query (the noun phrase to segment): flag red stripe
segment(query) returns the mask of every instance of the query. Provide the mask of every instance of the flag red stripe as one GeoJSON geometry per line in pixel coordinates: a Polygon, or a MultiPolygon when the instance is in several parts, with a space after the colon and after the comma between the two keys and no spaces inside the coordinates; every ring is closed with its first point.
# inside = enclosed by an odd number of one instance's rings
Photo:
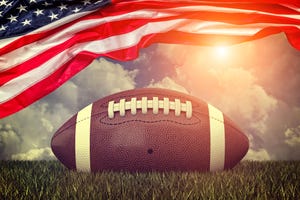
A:
{"type": "MultiPolygon", "coordinates": [[[[237,0],[233,2],[240,3],[264,3],[271,4],[269,3],[276,4],[292,5],[300,7],[300,3],[299,0],[237,0]]],[[[232,2],[232,0],[215,0],[215,2],[232,2]]]]}
{"type": "MultiPolygon", "coordinates": [[[[96,58],[99,56],[105,56],[117,59],[128,60],[135,59],[138,55],[138,48],[142,47],[144,42],[143,43],[143,39],[139,44],[130,48],[120,50],[111,52],[104,54],[97,54],[90,52],[82,52],[78,54],[71,60],[63,65],[56,71],[45,79],[42,80],[13,98],[1,104],[0,105],[0,118],[2,118],[20,110],[29,105],[33,102],[39,100],[39,99],[53,91],[88,65],[96,58]],[[40,89],[43,88],[43,90],[40,89]]],[[[148,40],[145,37],[144,40],[148,40]]]]}
{"type": "Polygon", "coordinates": [[[156,21],[152,19],[142,20],[131,19],[131,20],[116,21],[111,23],[103,24],[99,26],[85,31],[77,34],[73,37],[62,43],[58,45],[54,46],[32,58],[28,60],[24,61],[20,64],[8,70],[6,70],[1,73],[3,76],[0,77],[0,86],[17,77],[39,66],[54,56],[63,51],[79,43],[82,43],[90,41],[101,40],[111,36],[111,29],[113,29],[115,35],[119,35],[127,33],[132,31],[146,24],[151,21],[156,21]],[[128,26],[129,23],[132,26],[128,26]]]}
{"type": "Polygon", "coordinates": [[[223,8],[233,8],[245,10],[261,11],[265,11],[269,13],[280,14],[280,13],[291,14],[298,12],[294,9],[300,7],[300,2],[294,3],[290,3],[290,0],[283,0],[279,1],[275,0],[268,2],[263,0],[251,1],[246,0],[244,1],[234,1],[230,0],[226,1],[199,1],[174,1],[170,2],[154,1],[124,1],[120,3],[113,6],[107,8],[101,11],[105,16],[111,15],[113,12],[117,15],[143,9],[161,10],[174,8],[178,8],[188,6],[211,6],[223,8]],[[298,5],[295,7],[293,6],[298,5]]]}
{"type": "MultiPolygon", "coordinates": [[[[48,31],[44,31],[34,34],[28,34],[20,37],[6,46],[0,49],[0,54],[4,54],[15,49],[31,43],[47,36],[54,34],[59,31],[68,27],[79,21],[84,20],[95,18],[99,18],[99,15],[107,17],[110,16],[114,16],[128,13],[144,9],[149,9],[156,10],[161,12],[167,9],[177,8],[187,6],[209,6],[207,5],[223,8],[230,8],[245,9],[255,11],[264,11],[268,13],[281,14],[299,14],[299,11],[294,10],[284,6],[278,4],[290,4],[284,0],[279,2],[275,1],[259,1],[252,1],[257,4],[249,4],[249,1],[244,1],[248,3],[243,4],[239,3],[233,4],[232,2],[228,3],[221,3],[216,3],[204,1],[190,1],[182,3],[182,2],[163,3],[163,4],[159,1],[155,2],[151,1],[146,2],[144,1],[132,2],[134,1],[127,1],[114,5],[116,6],[107,7],[103,10],[94,12],[94,13],[82,18],[74,20],[74,21],[63,25],[55,29],[52,29],[48,31]],[[264,4],[266,2],[274,3],[274,5],[264,4]]],[[[294,5],[293,1],[291,4],[294,5]]],[[[300,4],[298,1],[298,5],[300,4]]]]}
{"type": "MultiPolygon", "coordinates": [[[[110,22],[105,24],[102,24],[96,27],[80,32],[70,39],[43,52],[37,56],[25,61],[21,64],[14,67],[8,70],[3,71],[0,80],[0,85],[4,84],[10,80],[37,67],[58,53],[78,43],[90,41],[99,40],[111,36],[111,30],[113,30],[115,35],[122,34],[129,32],[137,28],[150,22],[161,21],[166,21],[172,19],[180,18],[191,19],[200,19],[205,21],[209,19],[212,13],[204,13],[198,14],[197,12],[193,12],[178,16],[174,16],[156,19],[145,19],[139,20],[135,19],[119,21],[110,22]],[[129,23],[132,26],[128,26],[129,23]]],[[[241,14],[222,14],[221,16],[215,15],[213,21],[223,21],[232,23],[236,24],[248,22],[250,18],[254,18],[258,22],[281,23],[283,20],[287,25],[296,23],[300,24],[300,20],[294,19],[283,19],[282,17],[270,16],[264,16],[260,14],[254,14],[250,16],[241,14]],[[225,19],[227,20],[220,20],[225,19]]]]}
{"type": "MultiPolygon", "coordinates": [[[[138,44],[129,48],[111,52],[104,54],[97,54],[90,52],[82,52],[76,55],[73,59],[68,62],[64,64],[56,71],[48,77],[39,82],[8,101],[0,104],[0,118],[4,117],[16,112],[29,105],[33,102],[39,99],[48,94],[60,86],[66,81],[88,65],[96,58],[100,56],[104,56],[119,60],[130,60],[135,59],[138,55],[138,49],[145,47],[154,43],[160,42],[171,43],[173,44],[175,39],[177,40],[183,37],[189,37],[190,44],[204,45],[213,43],[217,40],[220,40],[220,38],[227,42],[229,38],[230,44],[243,42],[244,41],[251,40],[254,38],[245,36],[235,37],[215,35],[204,35],[185,33],[175,31],[171,31],[167,33],[151,34],[143,37],[138,44]],[[41,87],[43,89],[41,92],[41,87]]],[[[254,37],[256,39],[277,31],[278,33],[278,29],[265,29],[254,37]]],[[[186,40],[180,40],[176,43],[181,44],[187,41],[186,40]]],[[[298,29],[298,36],[300,33],[298,29]]]]}

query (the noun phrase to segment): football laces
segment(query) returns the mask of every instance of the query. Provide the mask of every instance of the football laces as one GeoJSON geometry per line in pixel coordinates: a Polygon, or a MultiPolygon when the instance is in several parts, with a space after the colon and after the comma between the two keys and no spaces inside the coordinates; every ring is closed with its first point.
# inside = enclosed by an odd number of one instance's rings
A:
{"type": "Polygon", "coordinates": [[[113,101],[109,101],[108,106],[108,117],[112,119],[113,117],[114,119],[115,112],[119,112],[119,115],[123,117],[128,109],[129,110],[130,110],[132,115],[136,114],[138,109],[142,109],[141,110],[143,114],[147,114],[148,110],[148,109],[152,109],[152,113],[154,114],[158,114],[160,108],[163,110],[163,114],[168,115],[171,109],[175,111],[175,116],[180,116],[182,112],[185,112],[186,118],[191,118],[192,116],[192,105],[191,101],[189,101],[181,102],[180,99],[175,99],[174,101],[170,101],[168,97],[167,99],[166,97],[161,100],[160,101],[158,97],[154,97],[151,99],[146,98],[148,97],[142,97],[140,101],[135,97],[130,100],[131,101],[126,101],[126,99],[122,99],[118,102],[113,101]]]}

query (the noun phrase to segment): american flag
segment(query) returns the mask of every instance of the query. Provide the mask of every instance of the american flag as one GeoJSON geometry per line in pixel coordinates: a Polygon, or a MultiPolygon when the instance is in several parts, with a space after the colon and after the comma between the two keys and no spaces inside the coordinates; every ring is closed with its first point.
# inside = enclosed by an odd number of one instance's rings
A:
{"type": "Polygon", "coordinates": [[[284,32],[291,45],[300,50],[300,0],[220,0],[216,1],[172,0],[168,1],[152,0],[111,1],[107,0],[94,1],[90,0],[75,1],[67,0],[63,1],[27,0],[0,0],[0,119],[20,110],[53,91],[81,70],[90,64],[95,58],[103,56],[122,61],[134,59],[138,56],[139,49],[155,43],[187,44],[198,45],[228,45],[261,38],[273,34],[284,32]]]}

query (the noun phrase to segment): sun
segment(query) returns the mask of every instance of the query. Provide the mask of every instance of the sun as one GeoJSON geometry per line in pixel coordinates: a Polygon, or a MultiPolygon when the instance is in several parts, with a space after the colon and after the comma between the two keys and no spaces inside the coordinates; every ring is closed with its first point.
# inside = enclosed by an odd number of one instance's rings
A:
{"type": "Polygon", "coordinates": [[[227,57],[228,53],[228,48],[223,46],[217,46],[219,47],[215,47],[215,54],[217,58],[223,58],[227,57]]]}

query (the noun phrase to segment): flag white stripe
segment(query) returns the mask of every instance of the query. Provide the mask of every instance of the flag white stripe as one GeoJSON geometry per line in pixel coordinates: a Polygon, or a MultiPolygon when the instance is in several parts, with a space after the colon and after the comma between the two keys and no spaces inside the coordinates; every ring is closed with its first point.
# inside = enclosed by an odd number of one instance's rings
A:
{"type": "Polygon", "coordinates": [[[20,38],[22,36],[17,36],[8,38],[0,39],[0,49],[12,42],[20,38]]]}
{"type": "MultiPolygon", "coordinates": [[[[184,32],[201,34],[205,34],[210,35],[208,34],[219,35],[240,36],[252,36],[256,34],[260,31],[267,27],[276,27],[291,26],[288,24],[283,24],[261,23],[255,23],[243,25],[236,25],[220,22],[198,21],[200,20],[190,20],[188,24],[182,26],[177,29],[176,30],[184,32]]],[[[300,25],[293,25],[293,26],[298,28],[299,29],[300,29],[300,25]]]]}
{"type": "Polygon", "coordinates": [[[33,58],[39,55],[45,51],[64,42],[73,37],[65,37],[63,41],[59,40],[54,40],[50,42],[48,41],[51,39],[46,38],[40,41],[42,42],[38,44],[36,43],[32,43],[10,52],[10,53],[5,54],[0,60],[0,72],[3,71],[8,70],[14,67],[27,61],[28,60],[33,58]],[[17,55],[23,55],[21,56],[15,56],[17,55]]]}
{"type": "MultiPolygon", "coordinates": [[[[53,38],[51,37],[58,38],[58,35],[64,35],[66,33],[70,34],[78,32],[81,30],[83,30],[97,26],[102,24],[111,22],[124,20],[129,19],[145,19],[158,18],[178,15],[175,13],[166,13],[154,11],[144,10],[137,10],[139,11],[135,11],[119,15],[114,16],[110,16],[96,19],[80,21],[69,27],[68,27],[62,31],[63,34],[59,33],[55,33],[55,34],[50,36],[46,38],[51,39],[53,38]]],[[[23,36],[19,36],[11,38],[0,39],[0,48],[2,48],[8,44],[18,39],[27,35],[31,35],[56,28],[67,23],[75,20],[86,15],[90,14],[92,12],[86,12],[84,13],[80,13],[68,16],[42,27],[23,36]]]]}
{"type": "Polygon", "coordinates": [[[67,50],[65,50],[51,59],[50,59],[45,63],[37,68],[17,77],[6,83],[0,87],[0,103],[3,103],[9,100],[18,95],[35,84],[51,75],[53,73],[60,68],[63,63],[69,61],[67,60],[71,58],[66,56],[67,54],[67,50]]]}
{"type": "Polygon", "coordinates": [[[209,115],[210,127],[210,171],[224,170],[225,156],[225,131],[223,113],[212,105],[208,104],[209,115]]]}
{"type": "Polygon", "coordinates": [[[76,169],[80,171],[85,171],[89,172],[91,171],[90,164],[90,126],[91,120],[92,104],[91,104],[86,107],[80,111],[78,112],[76,121],[75,136],[75,153],[76,169]]]}
{"type": "Polygon", "coordinates": [[[160,22],[150,23],[135,30],[129,33],[113,36],[102,40],[90,42],[82,43],[73,46],[73,47],[62,52],[50,59],[39,67],[32,70],[11,80],[0,87],[0,103],[3,103],[7,101],[16,96],[31,86],[35,84],[49,76],[57,70],[61,65],[65,63],[69,60],[75,55],[82,51],[90,51],[98,54],[109,52],[126,48],[136,45],[140,40],[144,36],[148,34],[164,31],[170,30],[176,25],[186,21],[187,20],[181,19],[164,22],[160,22]]]}
{"type": "MultiPolygon", "coordinates": [[[[213,30],[216,30],[216,35],[220,27],[222,25],[229,30],[231,25],[219,23],[217,25],[219,28],[214,29],[211,27],[217,24],[214,22],[209,23],[204,21],[204,27],[194,27],[195,20],[183,19],[178,19],[166,21],[149,23],[131,32],[125,34],[112,36],[102,40],[80,43],[68,49],[67,49],[53,57],[43,64],[36,68],[11,80],[0,87],[0,103],[4,103],[24,91],[31,86],[46,78],[56,71],[63,64],[70,60],[75,55],[82,51],[88,51],[100,54],[131,47],[137,44],[143,36],[154,33],[165,32],[169,30],[177,30],[194,33],[213,33],[213,30]]],[[[33,56],[35,52],[36,54],[38,49],[49,48],[42,45],[33,49],[28,49],[28,52],[21,56],[27,58],[33,56]],[[30,50],[32,50],[32,54],[30,55],[30,50]]],[[[244,25],[243,28],[231,29],[231,34],[237,33],[236,35],[241,32],[247,34],[242,29],[249,30],[244,25]]],[[[7,61],[9,65],[16,64],[13,58],[7,61]]],[[[16,58],[17,62],[22,62],[16,58]]]]}
{"type": "MultiPolygon", "coordinates": [[[[197,11],[201,12],[202,11],[216,12],[231,13],[243,13],[248,14],[252,13],[273,16],[280,17],[284,17],[294,19],[300,19],[300,14],[285,14],[265,12],[256,10],[252,10],[233,8],[227,8],[223,7],[199,5],[200,6],[187,6],[165,9],[157,9],[157,11],[143,10],[136,11],[116,16],[112,16],[101,18],[102,19],[109,21],[110,18],[114,18],[120,16],[121,19],[126,19],[126,16],[134,17],[137,13],[136,17],[149,18],[149,14],[156,18],[173,15],[182,14],[182,12],[197,11]]],[[[58,20],[54,22],[40,28],[25,35],[29,35],[39,33],[44,31],[53,29],[59,27],[59,26],[75,20],[81,17],[89,14],[94,11],[89,11],[87,12],[77,13],[58,20]]],[[[1,48],[23,36],[17,36],[19,37],[8,38],[0,40],[0,48],[1,48]]],[[[298,13],[300,11],[294,8],[289,7],[298,13]]]]}
{"type": "Polygon", "coordinates": [[[127,14],[103,18],[87,20],[81,21],[55,34],[33,43],[24,46],[20,48],[3,55],[0,59],[0,72],[9,69],[26,61],[40,54],[50,48],[61,44],[71,38],[78,32],[101,25],[101,24],[118,21],[135,18],[150,18],[150,19],[170,16],[170,14],[161,14],[157,15],[157,12],[153,12],[149,11],[147,12],[138,11],[127,14]],[[16,59],[16,55],[23,55],[21,56],[16,59]]]}
{"type": "MultiPolygon", "coordinates": [[[[283,14],[277,13],[265,12],[257,10],[240,9],[236,8],[229,8],[225,7],[209,6],[204,5],[202,6],[194,6],[178,7],[170,9],[168,10],[173,11],[181,12],[196,11],[202,11],[213,12],[228,13],[232,13],[234,14],[238,13],[245,14],[250,14],[252,13],[266,15],[270,16],[283,17],[296,19],[300,19],[300,15],[298,14],[283,14]]],[[[289,8],[297,12],[299,12],[299,10],[293,8],[289,8]]]]}
{"type": "MultiPolygon", "coordinates": [[[[14,67],[38,55],[52,47],[56,46],[72,38],[72,36],[65,36],[68,35],[72,35],[84,29],[83,26],[94,25],[90,27],[94,27],[96,23],[102,24],[97,20],[87,20],[77,24],[70,28],[63,31],[52,37],[43,39],[37,43],[32,43],[6,54],[0,58],[0,72],[14,67]],[[16,57],[16,55],[21,55],[23,56],[16,57]]],[[[212,22],[196,20],[185,19],[185,23],[179,23],[177,28],[173,28],[176,30],[188,33],[209,34],[221,35],[246,36],[253,36],[264,28],[271,26],[276,27],[284,26],[288,26],[288,24],[275,24],[259,23],[243,25],[234,25],[226,23],[220,22],[212,22]]],[[[170,21],[164,21],[160,23],[167,23],[170,21]]],[[[294,25],[294,27],[300,28],[300,26],[294,25]]],[[[163,30],[159,31],[163,33],[163,30]]]]}

